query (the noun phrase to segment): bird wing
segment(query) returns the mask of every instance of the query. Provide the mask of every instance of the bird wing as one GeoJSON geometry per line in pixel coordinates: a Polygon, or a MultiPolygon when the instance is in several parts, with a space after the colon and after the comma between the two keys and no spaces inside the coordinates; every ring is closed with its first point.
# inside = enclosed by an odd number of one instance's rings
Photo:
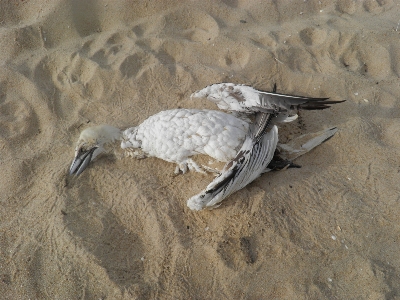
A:
{"type": "Polygon", "coordinates": [[[231,83],[221,83],[210,85],[192,94],[190,98],[202,98],[204,97],[213,102],[217,104],[220,109],[224,110],[240,112],[247,112],[243,107],[243,103],[247,102],[246,106],[256,106],[258,98],[258,91],[248,86],[242,85],[238,85],[231,83]]]}
{"type": "Polygon", "coordinates": [[[260,176],[272,159],[275,151],[278,140],[278,130],[275,125],[267,134],[257,134],[258,130],[258,125],[252,125],[250,131],[236,157],[225,165],[220,175],[213,180],[203,191],[189,199],[187,203],[188,207],[193,210],[201,210],[205,208],[211,209],[217,207],[221,201],[233,193],[243,188],[260,176]]]}
{"type": "MultiPolygon", "coordinates": [[[[343,102],[346,100],[338,101],[328,101],[329,98],[317,98],[297,96],[277,93],[275,91],[269,92],[260,91],[248,86],[242,85],[238,85],[231,83],[221,83],[208,86],[192,94],[190,98],[198,98],[205,97],[209,100],[217,104],[220,109],[231,111],[237,111],[245,113],[250,113],[259,112],[275,114],[283,112],[291,112],[292,110],[301,108],[308,110],[322,109],[329,108],[329,105],[343,102]]],[[[283,118],[283,121],[291,121],[292,119],[283,118]]]]}
{"type": "Polygon", "coordinates": [[[274,92],[270,92],[258,91],[259,101],[259,106],[255,106],[249,109],[254,110],[262,109],[273,110],[276,112],[284,112],[289,111],[300,108],[308,110],[326,109],[330,107],[329,105],[343,102],[346,100],[335,101],[337,100],[332,100],[328,101],[330,98],[318,98],[297,96],[282,94],[274,92]]]}
{"type": "Polygon", "coordinates": [[[308,133],[295,138],[291,140],[285,144],[278,144],[277,149],[279,152],[279,156],[284,159],[291,161],[307,153],[316,147],[320,145],[328,140],[333,137],[338,130],[335,126],[315,133],[308,133]]]}

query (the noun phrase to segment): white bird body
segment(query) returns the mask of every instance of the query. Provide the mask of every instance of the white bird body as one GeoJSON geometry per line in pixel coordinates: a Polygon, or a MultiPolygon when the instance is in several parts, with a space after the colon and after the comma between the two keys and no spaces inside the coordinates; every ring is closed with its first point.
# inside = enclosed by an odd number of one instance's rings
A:
{"type": "Polygon", "coordinates": [[[124,131],[121,146],[123,149],[136,148],[140,147],[146,156],[151,157],[157,157],[167,161],[176,163],[183,167],[191,156],[198,154],[205,154],[221,162],[226,162],[234,158],[244,141],[248,130],[249,124],[242,120],[224,112],[212,110],[182,109],[175,109],[160,112],[150,117],[138,126],[130,128],[124,131]]]}

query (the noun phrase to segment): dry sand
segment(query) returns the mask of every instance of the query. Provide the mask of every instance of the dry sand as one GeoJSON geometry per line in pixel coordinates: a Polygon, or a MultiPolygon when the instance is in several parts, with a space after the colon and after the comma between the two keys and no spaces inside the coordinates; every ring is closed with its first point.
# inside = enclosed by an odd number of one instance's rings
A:
{"type": "Polygon", "coordinates": [[[0,2],[0,146],[1,152],[0,201],[0,299],[400,299],[400,154],[400,3],[392,0],[342,1],[317,0],[279,1],[146,1],[17,0],[0,2]],[[349,101],[322,112],[302,112],[299,120],[281,129],[282,140],[337,125],[340,130],[333,139],[296,161],[302,168],[267,174],[226,200],[220,208],[212,211],[192,212],[186,206],[186,200],[206,186],[213,176],[192,173],[173,178],[174,165],[154,158],[140,160],[105,157],[94,164],[78,178],[69,177],[67,173],[79,133],[84,127],[106,123],[124,128],[138,124],[149,116],[162,110],[180,107],[215,107],[205,101],[191,101],[187,98],[193,91],[215,82],[245,83],[269,91],[276,82],[280,92],[349,101]]]}

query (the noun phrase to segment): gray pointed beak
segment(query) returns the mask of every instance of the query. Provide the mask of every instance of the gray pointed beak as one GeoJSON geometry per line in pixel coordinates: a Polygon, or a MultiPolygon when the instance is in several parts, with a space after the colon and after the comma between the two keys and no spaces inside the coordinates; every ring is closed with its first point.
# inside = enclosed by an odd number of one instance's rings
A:
{"type": "Polygon", "coordinates": [[[99,147],[97,146],[94,147],[86,151],[79,151],[75,158],[74,159],[71,165],[69,173],[71,175],[75,174],[77,176],[81,174],[86,168],[90,162],[92,158],[94,151],[99,147]]]}

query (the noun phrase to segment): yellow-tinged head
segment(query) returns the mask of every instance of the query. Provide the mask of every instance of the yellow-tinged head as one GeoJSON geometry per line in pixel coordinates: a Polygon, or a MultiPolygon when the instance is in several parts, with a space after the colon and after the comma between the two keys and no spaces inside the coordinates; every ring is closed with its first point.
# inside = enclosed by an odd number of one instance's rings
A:
{"type": "Polygon", "coordinates": [[[69,174],[71,175],[73,174],[78,175],[83,172],[90,162],[96,158],[99,154],[108,152],[111,146],[116,140],[120,140],[122,136],[121,130],[115,127],[108,125],[102,125],[98,126],[90,127],[82,131],[78,140],[77,145],[75,151],[75,157],[71,165],[69,174]]]}

